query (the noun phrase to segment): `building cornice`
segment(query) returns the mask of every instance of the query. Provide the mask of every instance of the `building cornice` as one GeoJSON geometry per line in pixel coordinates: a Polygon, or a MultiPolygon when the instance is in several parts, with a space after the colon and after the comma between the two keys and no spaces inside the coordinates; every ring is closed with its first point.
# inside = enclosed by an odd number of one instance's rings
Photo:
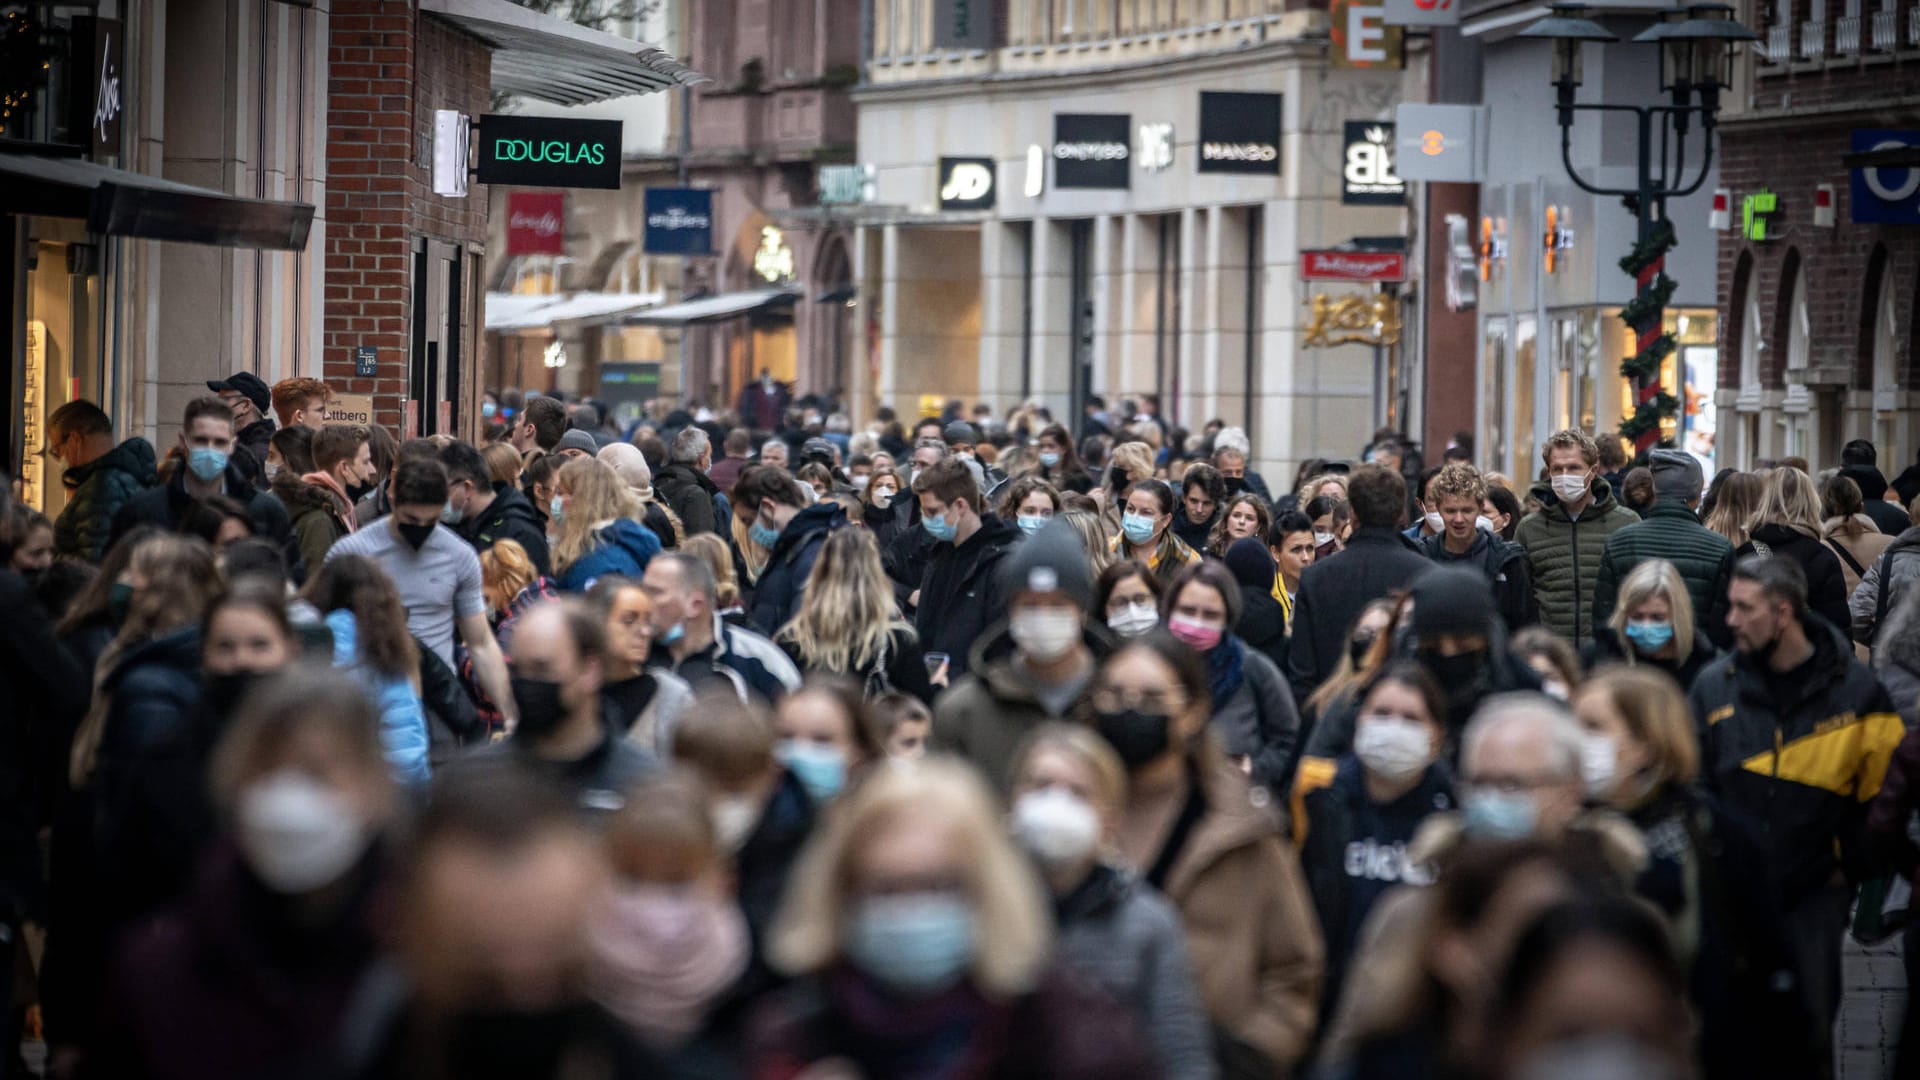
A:
{"type": "Polygon", "coordinates": [[[1901,97],[1831,102],[1819,105],[1759,110],[1749,109],[1737,115],[1723,115],[1717,125],[1723,130],[1745,135],[1748,129],[1761,128],[1769,130],[1797,127],[1828,126],[1835,117],[1854,116],[1872,120],[1883,126],[1901,126],[1911,124],[1916,114],[1920,114],[1920,94],[1901,97]]]}
{"type": "Polygon", "coordinates": [[[980,94],[1015,94],[1042,82],[1050,93],[1141,81],[1140,76],[1158,77],[1173,73],[1201,73],[1225,69],[1243,69],[1251,62],[1278,62],[1324,59],[1329,41],[1323,29],[1295,37],[1220,50],[1092,67],[980,74],[957,74],[953,76],[880,84],[862,84],[848,93],[860,105],[939,99],[980,94]]]}

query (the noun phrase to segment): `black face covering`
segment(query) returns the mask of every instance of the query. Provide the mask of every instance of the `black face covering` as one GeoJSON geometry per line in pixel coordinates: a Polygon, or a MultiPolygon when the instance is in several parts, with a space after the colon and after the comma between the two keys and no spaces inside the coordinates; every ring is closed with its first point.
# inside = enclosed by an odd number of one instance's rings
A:
{"type": "Polygon", "coordinates": [[[518,733],[531,737],[541,737],[559,728],[567,716],[560,684],[556,681],[533,679],[515,675],[510,680],[512,692],[519,714],[518,733]]]}
{"type": "Polygon", "coordinates": [[[1096,713],[1096,731],[1112,745],[1122,762],[1131,770],[1139,768],[1163,755],[1170,746],[1170,716],[1164,713],[1148,713],[1136,708],[1113,712],[1103,711],[1096,713]]]}
{"type": "Polygon", "coordinates": [[[1245,477],[1225,477],[1224,481],[1229,497],[1243,493],[1246,489],[1245,477]]]}
{"type": "Polygon", "coordinates": [[[1362,666],[1376,639],[1374,635],[1352,637],[1349,643],[1349,655],[1352,666],[1357,669],[1362,666]]]}
{"type": "Polygon", "coordinates": [[[589,1006],[569,1004],[542,1010],[477,1010],[454,1016],[449,1033],[449,1075],[465,1078],[521,1078],[559,1076],[563,1056],[587,1030],[582,1021],[588,1012],[589,1006]]]}
{"type": "Polygon", "coordinates": [[[357,502],[375,489],[376,484],[373,480],[347,486],[345,490],[350,501],[357,502]]]}
{"type": "Polygon", "coordinates": [[[205,698],[207,703],[218,716],[229,718],[249,693],[266,679],[267,675],[244,670],[220,675],[209,674],[206,678],[205,698]]]}
{"type": "Polygon", "coordinates": [[[1489,651],[1481,649],[1449,656],[1442,656],[1430,650],[1421,649],[1417,655],[1420,662],[1432,675],[1446,696],[1449,725],[1455,728],[1462,726],[1492,685],[1489,651]]]}
{"type": "Polygon", "coordinates": [[[397,523],[397,529],[402,539],[411,547],[417,551],[422,548],[431,536],[437,526],[433,524],[419,524],[397,523]]]}

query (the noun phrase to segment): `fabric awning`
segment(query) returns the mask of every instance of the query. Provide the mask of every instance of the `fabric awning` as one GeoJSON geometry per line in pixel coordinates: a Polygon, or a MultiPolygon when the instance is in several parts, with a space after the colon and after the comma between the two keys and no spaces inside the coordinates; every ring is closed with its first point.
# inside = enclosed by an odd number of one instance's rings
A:
{"type": "Polygon", "coordinates": [[[501,293],[488,293],[486,298],[485,329],[492,331],[510,331],[548,328],[558,323],[587,323],[619,321],[620,317],[637,310],[658,305],[663,298],[661,293],[623,293],[582,292],[569,294],[529,295],[501,293]]]}
{"type": "Polygon", "coordinates": [[[773,306],[790,305],[801,297],[800,293],[785,289],[761,289],[713,295],[653,309],[629,316],[625,320],[628,324],[676,326],[717,321],[746,316],[773,306]]]}
{"type": "Polygon", "coordinates": [[[310,204],[241,197],[83,160],[0,153],[0,205],[14,213],[84,219],[91,231],[103,234],[233,247],[299,251],[305,247],[315,210],[310,204]]]}
{"type": "Polygon", "coordinates": [[[421,0],[420,11],[448,22],[492,45],[491,72],[492,90],[562,105],[579,105],[702,82],[706,79],[662,50],[631,39],[593,29],[504,0],[421,0]]]}

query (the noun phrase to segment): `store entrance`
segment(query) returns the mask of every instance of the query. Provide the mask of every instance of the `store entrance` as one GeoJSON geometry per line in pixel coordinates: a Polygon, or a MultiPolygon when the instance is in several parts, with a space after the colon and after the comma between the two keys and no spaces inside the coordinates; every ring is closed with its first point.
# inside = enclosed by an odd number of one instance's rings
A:
{"type": "Polygon", "coordinates": [[[67,501],[59,463],[44,455],[46,418],[63,405],[78,398],[93,401],[112,413],[111,404],[103,400],[101,273],[101,247],[80,222],[61,219],[6,217],[1,235],[11,256],[3,283],[15,301],[10,336],[12,406],[2,419],[9,469],[15,473],[15,495],[23,503],[56,517],[67,501]]]}

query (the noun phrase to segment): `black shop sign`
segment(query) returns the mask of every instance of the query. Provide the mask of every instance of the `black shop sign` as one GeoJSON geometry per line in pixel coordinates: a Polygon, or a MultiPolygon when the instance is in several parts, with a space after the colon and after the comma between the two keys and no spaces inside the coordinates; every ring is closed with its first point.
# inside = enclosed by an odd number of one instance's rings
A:
{"type": "Polygon", "coordinates": [[[1054,187],[1062,189],[1074,188],[1125,189],[1129,187],[1131,122],[1128,114],[1056,114],[1052,154],[1054,161],[1054,187]]]}
{"type": "Polygon", "coordinates": [[[475,177],[480,183],[536,187],[619,189],[621,173],[622,121],[593,120],[490,114],[479,117],[479,153],[475,177]]]}
{"type": "Polygon", "coordinates": [[[1278,94],[1203,91],[1200,96],[1200,117],[1197,170],[1203,173],[1278,175],[1280,171],[1282,96],[1278,94]]]}

